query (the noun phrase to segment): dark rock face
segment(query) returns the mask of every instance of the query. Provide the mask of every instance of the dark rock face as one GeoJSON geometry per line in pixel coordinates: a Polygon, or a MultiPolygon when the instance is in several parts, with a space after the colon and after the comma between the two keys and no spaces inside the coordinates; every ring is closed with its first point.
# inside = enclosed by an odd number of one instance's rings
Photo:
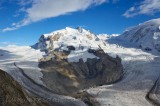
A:
{"type": "Polygon", "coordinates": [[[33,97],[26,92],[23,87],[18,84],[12,77],[5,72],[1,70],[0,71],[0,106],[48,106],[48,104],[43,101],[39,101],[39,98],[33,97]]]}
{"type": "Polygon", "coordinates": [[[145,50],[148,51],[152,51],[152,49],[148,47],[146,47],[145,50]]]}
{"type": "Polygon", "coordinates": [[[160,95],[159,97],[160,93],[160,75],[156,81],[155,81],[154,85],[151,89],[146,96],[147,100],[149,100],[149,103],[150,101],[153,105],[154,103],[154,106],[160,106],[160,95]]]}
{"type": "Polygon", "coordinates": [[[70,50],[75,50],[75,47],[73,46],[68,46],[66,47],[70,50]]]}
{"type": "Polygon", "coordinates": [[[41,61],[39,64],[39,66],[42,70],[43,76],[42,80],[43,80],[47,87],[56,92],[59,94],[68,95],[76,93],[80,91],[81,90],[91,87],[99,86],[102,85],[112,83],[118,80],[122,77],[123,73],[123,68],[121,63],[121,59],[119,57],[115,58],[113,58],[111,57],[102,50],[95,50],[89,49],[88,52],[91,53],[92,53],[98,57],[100,58],[98,59],[95,58],[91,59],[87,59],[87,61],[85,62],[81,59],[80,58],[79,62],[72,62],[72,63],[67,61],[67,55],[69,55],[64,53],[66,52],[62,52],[54,51],[53,54],[55,55],[55,59],[53,60],[41,61]]]}

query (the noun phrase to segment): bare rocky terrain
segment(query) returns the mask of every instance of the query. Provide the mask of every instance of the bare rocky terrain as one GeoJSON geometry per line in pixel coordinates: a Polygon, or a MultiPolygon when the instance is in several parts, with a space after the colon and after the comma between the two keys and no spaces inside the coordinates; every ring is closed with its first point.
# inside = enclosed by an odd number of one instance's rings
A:
{"type": "Polygon", "coordinates": [[[41,98],[35,96],[31,96],[20,84],[16,81],[7,73],[1,70],[0,71],[0,106],[48,106],[50,105],[46,102],[48,101],[41,101],[41,98]]]}

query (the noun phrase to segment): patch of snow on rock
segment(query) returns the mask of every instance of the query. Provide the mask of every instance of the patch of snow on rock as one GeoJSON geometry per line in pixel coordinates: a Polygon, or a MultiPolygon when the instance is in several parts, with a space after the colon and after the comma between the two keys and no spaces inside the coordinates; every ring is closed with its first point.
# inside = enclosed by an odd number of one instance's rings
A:
{"type": "Polygon", "coordinates": [[[85,50],[81,50],[71,51],[71,52],[68,57],[68,61],[71,62],[79,62],[79,59],[83,59],[84,62],[86,62],[88,58],[95,58],[100,59],[98,57],[93,54],[88,52],[87,49],[85,50]]]}

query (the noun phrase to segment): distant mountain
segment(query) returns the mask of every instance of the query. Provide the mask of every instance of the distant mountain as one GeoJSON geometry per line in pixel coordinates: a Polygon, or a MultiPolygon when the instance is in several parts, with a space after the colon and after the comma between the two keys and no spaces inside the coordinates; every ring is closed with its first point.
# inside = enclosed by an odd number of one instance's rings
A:
{"type": "Polygon", "coordinates": [[[144,23],[140,24],[137,26],[133,27],[128,30],[127,30],[120,36],[118,37],[128,42],[135,44],[143,49],[150,51],[151,50],[155,49],[159,51],[160,51],[160,18],[158,19],[156,19],[148,21],[144,23]]]}

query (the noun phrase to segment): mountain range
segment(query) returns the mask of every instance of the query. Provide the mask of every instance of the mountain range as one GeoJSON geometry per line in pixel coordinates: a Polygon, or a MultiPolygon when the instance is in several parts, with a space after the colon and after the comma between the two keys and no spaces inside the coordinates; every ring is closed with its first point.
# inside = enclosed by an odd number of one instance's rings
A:
{"type": "MultiPolygon", "coordinates": [[[[7,85],[12,88],[12,89],[6,89],[6,87],[1,87],[0,97],[6,93],[14,89],[15,93],[20,93],[22,98],[27,98],[25,106],[29,104],[36,106],[82,106],[86,105],[91,106],[145,106],[160,105],[160,33],[160,19],[154,19],[128,29],[121,34],[111,34],[113,35],[101,34],[97,35],[88,30],[84,29],[80,27],[76,28],[66,27],[65,29],[54,31],[50,33],[41,35],[37,43],[32,46],[18,46],[12,45],[5,47],[0,47],[0,75],[8,80],[12,77],[17,86],[13,86],[14,84],[7,85]],[[8,75],[4,77],[4,73],[8,75]],[[23,92],[17,92],[19,91],[25,91],[23,92]]],[[[16,102],[10,105],[17,106],[16,102]]],[[[8,96],[3,96],[5,101],[8,96]]],[[[0,81],[3,85],[5,81],[0,81]]],[[[7,94],[11,97],[15,95],[7,94]]],[[[10,102],[5,102],[7,106],[10,102]]]]}

